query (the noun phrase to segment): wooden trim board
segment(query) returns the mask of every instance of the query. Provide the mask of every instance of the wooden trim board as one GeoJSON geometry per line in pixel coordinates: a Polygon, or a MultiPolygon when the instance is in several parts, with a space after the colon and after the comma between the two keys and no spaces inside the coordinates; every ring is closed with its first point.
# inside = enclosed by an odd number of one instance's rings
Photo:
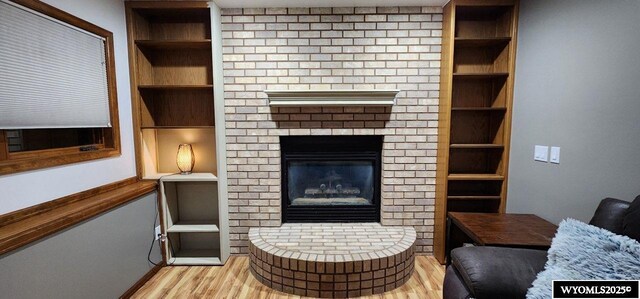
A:
{"type": "Polygon", "coordinates": [[[517,41],[519,10],[519,1],[514,1],[512,13],[511,28],[511,42],[509,50],[509,56],[508,67],[510,71],[510,76],[508,81],[507,79],[507,93],[511,100],[507,101],[507,109],[504,122],[505,124],[503,142],[505,146],[505,150],[503,152],[503,174],[504,178],[502,186],[500,208],[499,213],[506,213],[508,182],[509,161],[511,134],[513,107],[515,76],[517,41]]]}
{"type": "MultiPolygon", "coordinates": [[[[230,256],[229,223],[229,209],[227,185],[227,162],[226,142],[224,92],[223,88],[214,88],[214,101],[215,125],[216,151],[218,190],[218,213],[219,221],[221,262],[225,263],[230,256]]],[[[213,82],[215,86],[223,86],[224,84],[222,39],[221,14],[221,10],[215,3],[211,2],[209,4],[211,15],[212,55],[212,60],[214,67],[213,82]]]]}
{"type": "Polygon", "coordinates": [[[110,210],[156,190],[157,183],[153,181],[137,181],[134,177],[107,185],[95,188],[11,213],[0,216],[0,255],[1,255],[43,238],[95,216],[110,210]]]}
{"type": "Polygon", "coordinates": [[[60,208],[75,202],[103,193],[114,190],[121,187],[135,183],[138,180],[134,177],[119,181],[70,195],[29,207],[5,214],[0,215],[0,227],[3,227],[12,223],[27,219],[34,216],[51,211],[57,208],[60,208]]]}
{"type": "Polygon", "coordinates": [[[452,26],[455,22],[455,11],[453,4],[449,3],[444,6],[443,15],[443,26],[441,72],[440,83],[440,98],[438,128],[438,146],[436,166],[436,191],[434,229],[433,251],[436,258],[440,263],[444,263],[445,255],[444,236],[446,232],[445,222],[447,206],[447,183],[450,139],[449,133],[450,129],[452,82],[451,74],[453,73],[452,61],[454,48],[451,43],[451,39],[454,35],[452,26]]]}
{"type": "Polygon", "coordinates": [[[148,281],[160,271],[165,265],[163,261],[161,264],[156,265],[152,268],[132,286],[122,295],[118,298],[123,299],[130,298],[148,281]]]}

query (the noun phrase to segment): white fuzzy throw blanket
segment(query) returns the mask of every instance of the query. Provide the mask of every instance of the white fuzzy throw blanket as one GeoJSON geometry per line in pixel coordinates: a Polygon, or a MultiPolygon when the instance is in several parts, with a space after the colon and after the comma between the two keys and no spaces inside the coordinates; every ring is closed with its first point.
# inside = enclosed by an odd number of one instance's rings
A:
{"type": "Polygon", "coordinates": [[[551,286],[553,280],[640,280],[640,243],[628,237],[615,234],[609,231],[572,219],[566,219],[561,222],[548,253],[548,260],[545,266],[545,270],[539,273],[531,288],[528,291],[526,299],[552,298],[551,286]]]}

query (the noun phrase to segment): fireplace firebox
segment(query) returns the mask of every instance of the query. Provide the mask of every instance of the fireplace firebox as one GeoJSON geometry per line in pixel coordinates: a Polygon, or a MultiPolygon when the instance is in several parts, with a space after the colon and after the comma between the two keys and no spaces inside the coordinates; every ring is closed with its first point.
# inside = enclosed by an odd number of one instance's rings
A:
{"type": "Polygon", "coordinates": [[[282,222],[380,222],[380,191],[382,136],[282,136],[280,139],[282,163],[282,222]]]}

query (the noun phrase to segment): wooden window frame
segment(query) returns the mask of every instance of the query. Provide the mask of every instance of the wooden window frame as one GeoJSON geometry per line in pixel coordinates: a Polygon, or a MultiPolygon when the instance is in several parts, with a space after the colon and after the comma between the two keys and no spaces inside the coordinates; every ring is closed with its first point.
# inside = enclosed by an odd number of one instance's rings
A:
{"type": "Polygon", "coordinates": [[[38,169],[117,156],[121,156],[121,149],[115,71],[113,33],[61,10],[37,0],[10,0],[13,2],[48,16],[105,38],[105,49],[106,69],[111,128],[102,128],[103,136],[102,143],[93,145],[98,149],[90,151],[82,151],[83,146],[78,146],[19,152],[13,153],[9,152],[5,130],[0,130],[0,175],[38,169]]]}

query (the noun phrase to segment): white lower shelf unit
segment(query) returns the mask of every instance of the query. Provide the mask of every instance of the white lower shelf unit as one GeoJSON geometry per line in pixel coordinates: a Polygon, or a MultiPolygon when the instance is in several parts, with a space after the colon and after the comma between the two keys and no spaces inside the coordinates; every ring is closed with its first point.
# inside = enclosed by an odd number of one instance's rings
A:
{"type": "Polygon", "coordinates": [[[220,248],[221,244],[217,177],[210,173],[194,173],[187,175],[175,175],[163,176],[160,180],[161,200],[164,218],[164,230],[167,238],[164,244],[164,248],[168,265],[224,265],[220,248]]]}

